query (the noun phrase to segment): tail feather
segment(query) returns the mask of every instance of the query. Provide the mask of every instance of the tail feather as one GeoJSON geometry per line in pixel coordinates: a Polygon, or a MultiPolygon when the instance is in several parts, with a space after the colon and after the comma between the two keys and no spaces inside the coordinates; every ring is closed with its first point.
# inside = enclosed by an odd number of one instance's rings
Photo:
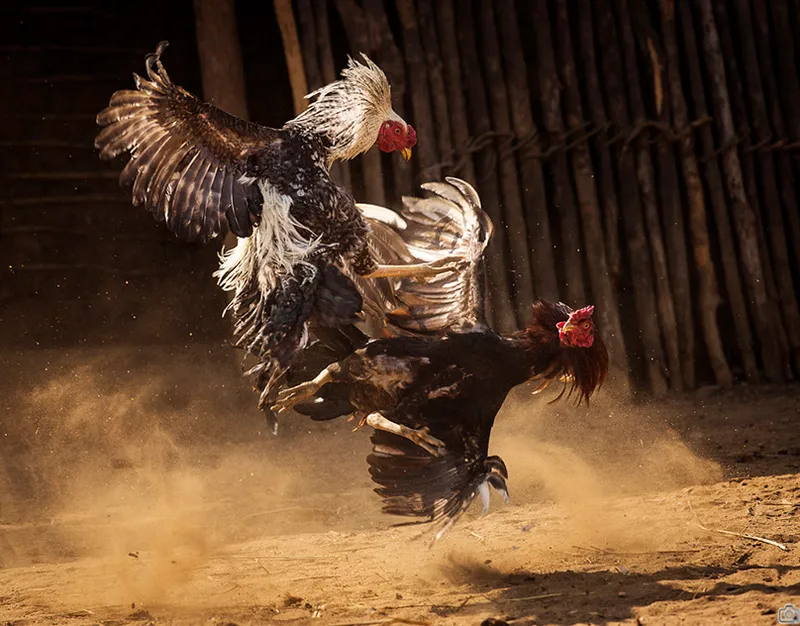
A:
{"type": "Polygon", "coordinates": [[[469,507],[475,497],[481,492],[485,511],[488,507],[487,499],[489,487],[497,489],[507,501],[508,493],[506,482],[508,472],[501,458],[495,456],[489,457],[480,455],[474,459],[447,450],[443,456],[434,457],[407,439],[382,431],[375,431],[372,436],[373,450],[368,457],[369,470],[373,481],[380,486],[374,489],[383,499],[383,511],[389,514],[414,517],[427,517],[430,522],[444,521],[434,537],[434,541],[438,540],[469,507]]]}

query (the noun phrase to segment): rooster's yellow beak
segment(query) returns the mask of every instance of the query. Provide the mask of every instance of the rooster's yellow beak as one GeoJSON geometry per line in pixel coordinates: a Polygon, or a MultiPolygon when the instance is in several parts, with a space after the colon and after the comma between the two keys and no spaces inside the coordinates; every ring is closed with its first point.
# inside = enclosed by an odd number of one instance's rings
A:
{"type": "Polygon", "coordinates": [[[412,155],[412,152],[410,148],[401,148],[401,153],[405,161],[409,161],[412,155]]]}

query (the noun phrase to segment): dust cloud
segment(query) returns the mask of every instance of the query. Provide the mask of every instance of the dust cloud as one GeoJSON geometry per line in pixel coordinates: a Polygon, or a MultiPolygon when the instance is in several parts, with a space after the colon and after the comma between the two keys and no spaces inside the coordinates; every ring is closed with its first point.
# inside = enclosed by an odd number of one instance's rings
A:
{"type": "MultiPolygon", "coordinates": [[[[398,520],[382,516],[366,470],[367,431],[355,433],[345,420],[314,424],[300,417],[284,417],[278,438],[273,436],[255,406],[255,398],[240,374],[237,354],[224,345],[177,348],[147,347],[48,352],[2,357],[11,374],[6,393],[2,456],[0,460],[0,565],[61,564],[79,559],[95,559],[95,576],[86,578],[70,593],[105,604],[181,602],[181,590],[200,568],[236,547],[270,536],[309,533],[363,533],[371,541],[400,531],[389,527],[398,520]]],[[[489,452],[503,456],[510,470],[511,507],[493,501],[494,515],[517,515],[521,504],[543,511],[539,525],[557,517],[563,545],[581,543],[603,547],[651,547],[672,539],[667,530],[633,532],[634,505],[626,506],[626,498],[720,479],[721,469],[695,455],[668,426],[669,406],[633,405],[618,398],[611,387],[602,391],[589,409],[564,403],[546,404],[552,393],[531,396],[529,387],[513,391],[497,419],[489,452]]],[[[459,526],[469,523],[490,537],[492,515],[480,519],[475,506],[432,552],[425,537],[419,541],[387,542],[381,561],[430,581],[442,579],[435,564],[483,559],[488,546],[465,540],[459,526]]],[[[527,559],[553,547],[552,533],[547,541],[533,542],[527,559]]]]}
{"type": "Polygon", "coordinates": [[[617,392],[612,384],[603,388],[588,407],[575,407],[566,402],[549,403],[553,395],[531,393],[531,388],[521,387],[512,392],[498,417],[490,449],[491,453],[500,455],[509,467],[511,496],[515,502],[538,502],[562,507],[566,517],[564,540],[569,544],[587,544],[609,549],[634,550],[658,549],[674,542],[685,530],[666,526],[656,531],[651,524],[638,528],[633,520],[641,516],[642,496],[722,480],[723,470],[717,463],[703,458],[689,448],[669,424],[676,411],[669,400],[634,403],[617,392]]]}
{"type": "Polygon", "coordinates": [[[83,592],[103,603],[160,602],[189,580],[193,572],[221,547],[264,535],[369,527],[377,516],[360,514],[371,495],[366,469],[367,433],[351,433],[351,424],[310,424],[300,418],[283,420],[279,437],[272,435],[238,366],[238,354],[222,346],[173,351],[152,347],[66,352],[44,352],[23,356],[2,356],[10,375],[4,395],[5,413],[0,471],[0,567],[65,562],[80,558],[96,558],[99,575],[95,589],[83,588],[83,592]]]}

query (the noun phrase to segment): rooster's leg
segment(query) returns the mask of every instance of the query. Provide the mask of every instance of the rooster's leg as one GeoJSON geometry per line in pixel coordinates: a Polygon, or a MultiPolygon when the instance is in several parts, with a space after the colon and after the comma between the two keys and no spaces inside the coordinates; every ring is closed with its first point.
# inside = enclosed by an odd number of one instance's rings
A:
{"type": "Polygon", "coordinates": [[[332,374],[329,366],[322,370],[314,379],[280,391],[274,404],[270,410],[281,413],[287,410],[293,406],[312,397],[326,384],[332,380],[332,374]]]}
{"type": "Polygon", "coordinates": [[[379,413],[373,412],[367,416],[366,423],[377,430],[382,430],[408,439],[434,456],[442,456],[446,447],[444,442],[429,434],[428,428],[414,429],[398,424],[387,419],[379,413]]]}
{"type": "Polygon", "coordinates": [[[380,265],[370,273],[365,276],[367,278],[386,278],[399,277],[422,278],[433,276],[441,273],[453,271],[460,271],[463,264],[463,260],[457,257],[449,258],[450,257],[427,263],[422,263],[402,265],[380,265]]]}

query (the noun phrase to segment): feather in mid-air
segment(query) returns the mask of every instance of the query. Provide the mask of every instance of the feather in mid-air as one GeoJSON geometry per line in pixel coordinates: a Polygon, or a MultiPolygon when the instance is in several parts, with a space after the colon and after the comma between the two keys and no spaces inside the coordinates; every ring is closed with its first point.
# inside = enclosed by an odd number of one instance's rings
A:
{"type": "Polygon", "coordinates": [[[384,152],[400,151],[407,161],[416,142],[416,132],[392,110],[390,86],[383,72],[364,55],[362,61],[350,60],[340,79],[312,93],[309,108],[277,130],[239,119],[197,98],[171,81],[160,59],[168,42],[163,42],[145,59],[147,79],[134,74],[135,90],[120,90],[112,95],[109,106],[98,114],[97,123],[103,127],[94,141],[102,159],[111,159],[126,152],[131,156],[121,173],[120,184],[131,188],[133,205],[143,205],[181,239],[206,242],[231,230],[239,239],[236,247],[226,252],[216,275],[222,288],[234,292],[229,308],[234,312],[236,344],[258,360],[250,371],[261,394],[260,407],[268,406],[272,387],[306,343],[308,319],[314,319],[322,328],[352,324],[362,307],[362,298],[349,276],[428,276],[448,266],[426,263],[380,266],[370,251],[368,224],[349,193],[333,183],[328,172],[334,161],[351,159],[376,145],[384,152]]]}
{"type": "Polygon", "coordinates": [[[438,275],[426,284],[406,280],[374,281],[372,292],[362,288],[373,334],[388,335],[371,341],[367,335],[350,344],[320,341],[306,349],[301,365],[291,371],[292,379],[305,381],[281,391],[274,409],[282,412],[290,407],[319,421],[349,414],[375,429],[372,435],[373,450],[368,459],[371,475],[388,513],[444,521],[434,539],[438,539],[480,493],[486,510],[491,486],[507,497],[507,469],[501,458],[487,454],[493,421],[511,388],[529,381],[538,381],[540,389],[555,380],[565,381],[561,395],[575,395],[577,403],[588,399],[602,383],[608,371],[608,354],[600,338],[595,335],[591,307],[574,310],[563,304],[538,301],[533,305],[533,322],[525,329],[508,337],[495,333],[485,321],[483,253],[492,233],[491,221],[481,208],[477,192],[463,181],[449,177],[446,183],[425,183],[426,198],[405,198],[396,233],[383,233],[382,242],[373,242],[386,258],[413,263],[458,255],[463,262],[460,270],[438,275]]]}

